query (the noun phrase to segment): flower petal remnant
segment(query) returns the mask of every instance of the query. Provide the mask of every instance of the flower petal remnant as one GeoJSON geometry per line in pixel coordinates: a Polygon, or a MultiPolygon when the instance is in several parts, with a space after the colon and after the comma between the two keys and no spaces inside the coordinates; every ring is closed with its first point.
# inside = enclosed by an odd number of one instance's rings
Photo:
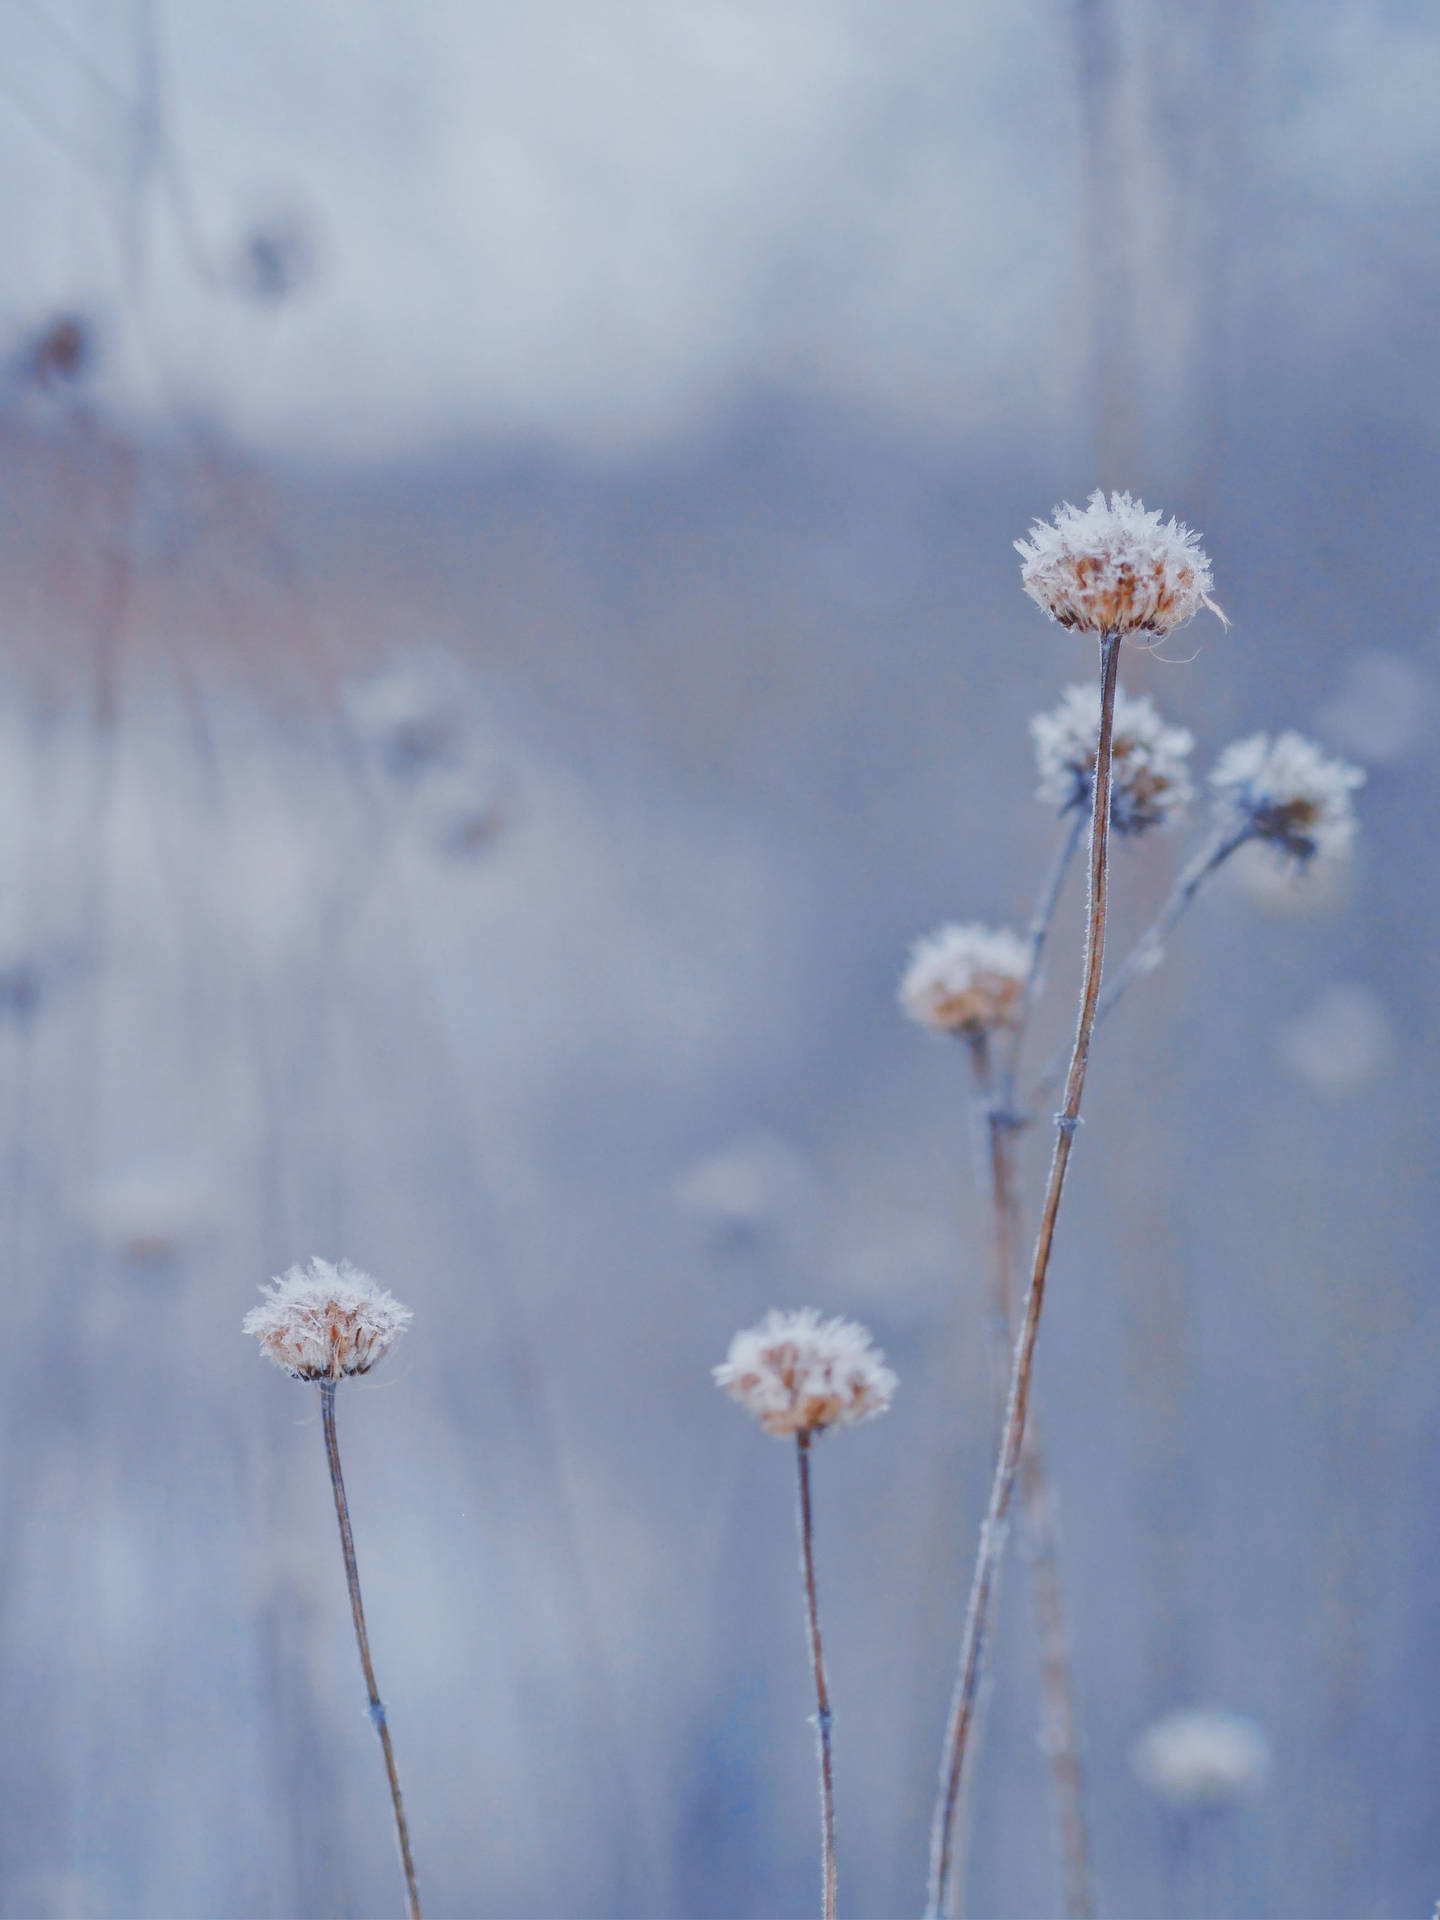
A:
{"type": "Polygon", "coordinates": [[[831,1427],[854,1425],[887,1409],[898,1381],[864,1328],[841,1318],[823,1320],[815,1308],[790,1312],[773,1309],[759,1325],[735,1334],[725,1362],[713,1370],[716,1382],[775,1437],[810,1436],[831,1427]]]}
{"type": "Polygon", "coordinates": [[[1025,592],[1053,619],[1063,626],[1094,632],[1166,634],[1188,622],[1203,606],[1225,619],[1209,596],[1213,585],[1209,562],[1198,543],[1198,536],[1171,518],[1168,522],[1126,493],[1105,494],[1097,489],[1083,510],[1065,502],[1055,509],[1052,523],[1035,521],[1028,539],[1013,543],[1022,557],[1022,582],[1025,592]]]}
{"type": "Polygon", "coordinates": [[[1292,730],[1272,738],[1262,732],[1233,743],[1221,755],[1210,777],[1222,814],[1238,826],[1247,823],[1254,834],[1304,865],[1317,854],[1331,858],[1343,857],[1352,847],[1356,824],[1351,794],[1365,782],[1365,772],[1343,761],[1326,756],[1318,746],[1292,730]]]}
{"type": "MultiPolygon", "coordinates": [[[[1178,818],[1195,798],[1187,761],[1195,740],[1189,729],[1167,725],[1147,696],[1131,696],[1117,687],[1112,748],[1111,822],[1117,832],[1135,834],[1178,818]]],[[[1029,722],[1041,779],[1036,796],[1065,810],[1089,805],[1098,748],[1100,701],[1096,686],[1070,686],[1055,710],[1037,715],[1029,722]]]]}
{"type": "Polygon", "coordinates": [[[363,1272],[342,1258],[338,1266],[317,1257],[307,1267],[296,1265],[261,1290],[266,1298],[245,1316],[241,1329],[257,1338],[266,1357],[295,1378],[313,1381],[334,1380],[368,1372],[384,1355],[411,1321],[412,1312],[363,1272]]]}
{"type": "Polygon", "coordinates": [[[958,1031],[974,1037],[1016,1024],[1030,967],[1030,953],[1026,943],[1011,931],[970,923],[946,925],[915,943],[899,989],[899,1004],[912,1019],[937,1031],[958,1031]]]}

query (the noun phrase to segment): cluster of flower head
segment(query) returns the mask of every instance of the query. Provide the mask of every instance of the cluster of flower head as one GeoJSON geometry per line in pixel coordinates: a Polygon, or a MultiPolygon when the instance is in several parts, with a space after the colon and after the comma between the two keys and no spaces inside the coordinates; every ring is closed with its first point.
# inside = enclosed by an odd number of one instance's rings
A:
{"type": "Polygon", "coordinates": [[[1109,500],[1097,489],[1083,510],[1066,502],[1055,509],[1053,524],[1036,521],[1028,538],[1014,543],[1023,560],[1022,581],[1026,593],[1052,618],[1063,626],[1096,632],[1165,634],[1187,623],[1204,606],[1222,616],[1209,597],[1213,583],[1208,560],[1198,544],[1198,536],[1174,520],[1164,521],[1159,511],[1149,512],[1127,493],[1112,493],[1109,500]]]}
{"type": "Polygon", "coordinates": [[[334,1380],[366,1372],[379,1361],[409,1324],[413,1314],[370,1277],[343,1259],[337,1266],[317,1257],[306,1268],[296,1265],[262,1291],[266,1298],[245,1316],[242,1329],[256,1337],[266,1357],[294,1377],[311,1381],[334,1380]]]}
{"type": "Polygon", "coordinates": [[[864,1328],[840,1318],[825,1321],[813,1307],[793,1312],[772,1310],[758,1326],[735,1334],[725,1362],[714,1369],[714,1380],[771,1434],[778,1437],[811,1436],[827,1428],[854,1425],[886,1410],[898,1382],[864,1328]]]}
{"type": "MultiPolygon", "coordinates": [[[[1118,832],[1136,834],[1180,817],[1195,797],[1187,762],[1195,740],[1187,729],[1166,724],[1147,696],[1131,696],[1117,687],[1112,738],[1111,823],[1118,832]]],[[[1100,699],[1098,686],[1070,686],[1053,711],[1036,715],[1030,723],[1040,781],[1036,796],[1065,810],[1089,804],[1099,741],[1100,699]]]]}
{"type": "Polygon", "coordinates": [[[1362,770],[1325,755],[1317,745],[1291,730],[1273,738],[1262,732],[1234,743],[1222,753],[1210,777],[1223,815],[1304,865],[1317,854],[1329,858],[1345,856],[1354,840],[1355,822],[1352,794],[1366,779],[1362,770]]]}
{"type": "Polygon", "coordinates": [[[938,1031],[960,1032],[975,1038],[1018,1022],[1031,957],[1026,943],[1010,931],[972,924],[945,926],[916,942],[899,988],[899,1004],[913,1020],[938,1031]]]}

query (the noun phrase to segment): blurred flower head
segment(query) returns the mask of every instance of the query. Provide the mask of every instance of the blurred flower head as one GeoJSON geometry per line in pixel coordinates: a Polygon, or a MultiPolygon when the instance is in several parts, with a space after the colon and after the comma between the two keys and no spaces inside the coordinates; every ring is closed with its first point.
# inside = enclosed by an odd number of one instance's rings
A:
{"type": "MultiPolygon", "coordinates": [[[[1195,797],[1187,762],[1195,741],[1189,730],[1165,723],[1147,696],[1131,696],[1117,687],[1113,729],[1111,821],[1117,832],[1134,834],[1180,817],[1195,797]]],[[[1100,702],[1098,686],[1070,686],[1055,710],[1037,715],[1030,722],[1040,780],[1036,796],[1065,810],[1089,804],[1098,749],[1100,702]]]]}
{"type": "Polygon", "coordinates": [[[338,1379],[367,1372],[381,1359],[408,1325],[413,1314],[369,1276],[343,1259],[336,1265],[316,1257],[305,1267],[296,1265],[261,1291],[266,1299],[245,1316],[241,1329],[257,1338],[266,1357],[293,1377],[313,1381],[338,1379]]]}
{"type": "Polygon", "coordinates": [[[899,989],[899,1004],[912,1019],[937,1031],[956,1031],[974,1037],[1014,1024],[1018,1018],[1031,958],[1026,943],[1011,931],[972,924],[946,925],[915,943],[899,989]]]}
{"type": "Polygon", "coordinates": [[[1352,792],[1364,783],[1365,772],[1338,759],[1327,757],[1316,744],[1289,730],[1273,738],[1262,732],[1236,742],[1223,751],[1210,777],[1222,814],[1238,826],[1247,823],[1252,833],[1304,865],[1315,856],[1340,857],[1349,852],[1356,831],[1352,792]]]}
{"type": "Polygon", "coordinates": [[[1218,1807],[1252,1795],[1265,1787],[1272,1767],[1272,1750],[1263,1728],[1254,1720],[1218,1707],[1175,1710],[1154,1722],[1133,1746],[1131,1757],[1133,1769],[1144,1786],[1176,1808],[1218,1807]]]}
{"type": "Polygon", "coordinates": [[[831,1427],[854,1425],[886,1410],[898,1382],[863,1327],[838,1317],[825,1322],[814,1308],[790,1312],[773,1309],[759,1325],[735,1334],[725,1362],[713,1370],[716,1382],[775,1437],[810,1436],[831,1427]]]}
{"type": "Polygon", "coordinates": [[[1028,539],[1013,543],[1022,557],[1023,590],[1053,619],[1065,627],[1097,632],[1165,634],[1187,623],[1203,605],[1224,618],[1209,596],[1213,583],[1208,560],[1198,544],[1198,536],[1172,519],[1167,522],[1126,493],[1105,494],[1097,489],[1083,510],[1065,502],[1055,509],[1052,523],[1035,521],[1028,539]]]}

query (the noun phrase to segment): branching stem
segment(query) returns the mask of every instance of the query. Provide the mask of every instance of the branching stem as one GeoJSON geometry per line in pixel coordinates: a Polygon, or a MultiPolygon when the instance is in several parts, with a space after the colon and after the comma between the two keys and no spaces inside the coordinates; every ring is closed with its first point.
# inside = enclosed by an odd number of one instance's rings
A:
{"type": "Polygon", "coordinates": [[[969,1735],[980,1690],[992,1598],[1003,1556],[1007,1517],[1022,1454],[1037,1338],[1053,1237],[1074,1135],[1077,1129],[1100,990],[1108,899],[1108,856],[1114,704],[1118,666],[1119,634],[1108,631],[1100,636],[1100,722],[1091,811],[1088,911],[1083,982],[1077,1025],[1042,1210],[1030,1282],[1014,1355],[1006,1412],[987,1513],[982,1528],[968,1608],[959,1671],[945,1740],[940,1786],[932,1832],[928,1912],[931,1920],[943,1920],[953,1896],[954,1832],[969,1735]]]}
{"type": "Polygon", "coordinates": [[[339,1454],[335,1420],[335,1380],[322,1380],[319,1384],[325,1444],[339,1528],[352,1616],[367,1692],[370,1716],[381,1741],[392,1802],[397,1838],[406,1884],[409,1920],[421,1920],[421,1911],[400,1785],[384,1707],[377,1688],[363,1609],[357,1562],[339,1454]]]}

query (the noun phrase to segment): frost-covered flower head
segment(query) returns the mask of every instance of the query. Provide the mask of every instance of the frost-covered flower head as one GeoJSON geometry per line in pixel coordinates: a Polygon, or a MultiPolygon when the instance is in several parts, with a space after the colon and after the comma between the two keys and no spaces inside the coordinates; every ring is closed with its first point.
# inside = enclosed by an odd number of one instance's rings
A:
{"type": "Polygon", "coordinates": [[[266,1357],[294,1377],[311,1381],[332,1380],[364,1373],[379,1361],[409,1324],[413,1314],[369,1276],[343,1259],[336,1265],[316,1257],[305,1267],[296,1265],[261,1291],[265,1299],[245,1316],[242,1330],[256,1337],[266,1357]]]}
{"type": "Polygon", "coordinates": [[[854,1425],[886,1410],[898,1382],[863,1327],[840,1318],[824,1320],[814,1308],[790,1312],[773,1309],[759,1325],[735,1334],[725,1362],[713,1370],[716,1382],[775,1437],[810,1436],[831,1427],[854,1425]]]}
{"type": "Polygon", "coordinates": [[[1013,543],[1022,557],[1022,582],[1025,592],[1053,619],[1065,627],[1097,632],[1166,634],[1188,622],[1203,605],[1224,618],[1209,596],[1213,583],[1208,559],[1198,545],[1198,536],[1172,519],[1164,521],[1159,511],[1149,512],[1126,492],[1106,495],[1097,489],[1083,510],[1065,502],[1054,510],[1053,524],[1035,521],[1028,539],[1013,543]]]}
{"type": "Polygon", "coordinates": [[[899,988],[899,1004],[912,1019],[937,1031],[957,1031],[975,1037],[1016,1023],[1030,966],[1029,948],[1014,932],[972,924],[945,926],[916,942],[899,988]]]}
{"type": "MultiPolygon", "coordinates": [[[[1147,696],[1131,696],[1117,686],[1113,725],[1111,821],[1117,832],[1132,833],[1179,818],[1195,797],[1187,762],[1195,741],[1189,730],[1165,723],[1147,696]]],[[[1055,710],[1037,715],[1030,722],[1040,780],[1036,796],[1065,810],[1089,804],[1099,740],[1100,696],[1097,686],[1070,686],[1055,710]]]]}
{"type": "Polygon", "coordinates": [[[1220,1708],[1196,1708],[1173,1711],[1152,1724],[1136,1743],[1130,1757],[1137,1776],[1155,1794],[1177,1808],[1218,1806],[1255,1794],[1267,1783],[1272,1763],[1271,1747],[1262,1727],[1254,1720],[1220,1708]]]}
{"type": "Polygon", "coordinates": [[[1236,742],[1223,751],[1210,777],[1223,814],[1239,825],[1247,822],[1253,832],[1304,865],[1316,854],[1337,858],[1349,852],[1356,831],[1352,794],[1367,777],[1361,769],[1325,755],[1317,745],[1291,730],[1272,739],[1262,732],[1236,742]]]}

